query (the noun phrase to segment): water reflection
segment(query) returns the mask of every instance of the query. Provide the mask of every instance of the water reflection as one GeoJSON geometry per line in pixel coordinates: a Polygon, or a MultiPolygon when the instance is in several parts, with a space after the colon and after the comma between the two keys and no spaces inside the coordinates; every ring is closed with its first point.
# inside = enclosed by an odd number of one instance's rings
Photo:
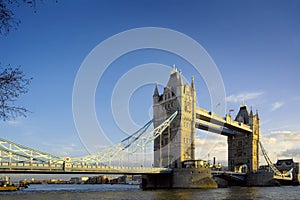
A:
{"type": "Polygon", "coordinates": [[[82,199],[125,199],[166,200],[170,199],[179,200],[215,199],[241,199],[245,200],[252,199],[294,199],[299,199],[300,193],[300,186],[269,187],[237,187],[213,189],[183,189],[161,190],[150,190],[144,191],[140,190],[138,186],[122,185],[32,185],[27,189],[15,192],[9,192],[0,193],[0,199],[10,200],[21,199],[41,199],[46,200],[69,199],[77,200],[82,199]]]}

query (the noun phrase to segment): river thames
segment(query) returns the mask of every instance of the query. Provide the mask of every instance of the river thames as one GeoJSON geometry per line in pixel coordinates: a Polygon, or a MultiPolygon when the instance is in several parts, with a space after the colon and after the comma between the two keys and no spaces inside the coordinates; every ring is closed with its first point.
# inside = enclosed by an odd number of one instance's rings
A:
{"type": "Polygon", "coordinates": [[[48,184],[44,185],[30,185],[29,188],[14,192],[4,192],[0,193],[0,199],[11,200],[21,199],[24,200],[41,200],[73,199],[72,200],[90,199],[132,199],[161,200],[174,199],[178,200],[199,199],[269,199],[299,199],[300,195],[300,186],[265,187],[236,187],[213,189],[183,189],[161,190],[151,190],[143,191],[139,189],[139,186],[135,185],[86,185],[82,184],[78,185],[68,184],[48,184]]]}

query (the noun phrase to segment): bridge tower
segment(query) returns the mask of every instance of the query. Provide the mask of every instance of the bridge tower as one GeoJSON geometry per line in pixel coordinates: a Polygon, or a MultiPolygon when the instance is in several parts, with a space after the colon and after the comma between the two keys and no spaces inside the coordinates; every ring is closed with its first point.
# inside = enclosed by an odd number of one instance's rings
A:
{"type": "Polygon", "coordinates": [[[168,129],[165,130],[161,136],[155,139],[154,144],[154,167],[163,167],[182,168],[182,162],[186,160],[191,160],[195,159],[195,146],[194,142],[195,134],[195,121],[196,99],[196,90],[193,77],[191,84],[184,84],[182,78],[182,74],[174,67],[171,72],[169,80],[162,94],[159,94],[157,84],[155,88],[153,98],[153,109],[154,127],[158,126],[169,116],[178,109],[178,114],[168,129]]]}
{"type": "Polygon", "coordinates": [[[259,116],[257,111],[253,116],[252,107],[249,113],[245,104],[243,103],[240,108],[235,120],[239,122],[250,126],[252,130],[252,133],[246,133],[234,131],[237,134],[234,136],[228,136],[228,166],[230,171],[239,171],[248,173],[257,171],[259,166],[259,149],[260,121],[259,116]]]}

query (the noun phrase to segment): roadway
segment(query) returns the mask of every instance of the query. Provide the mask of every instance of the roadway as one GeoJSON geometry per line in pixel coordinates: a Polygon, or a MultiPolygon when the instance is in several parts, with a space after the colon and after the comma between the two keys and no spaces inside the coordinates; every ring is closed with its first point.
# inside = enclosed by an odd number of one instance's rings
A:
{"type": "Polygon", "coordinates": [[[168,173],[172,173],[172,169],[164,168],[139,167],[117,166],[113,166],[79,165],[75,165],[70,163],[64,164],[45,164],[31,163],[33,164],[27,163],[18,163],[0,162],[0,173],[18,173],[27,174],[25,173],[34,174],[36,173],[41,174],[133,174],[131,175],[138,174],[149,174],[168,173]]]}

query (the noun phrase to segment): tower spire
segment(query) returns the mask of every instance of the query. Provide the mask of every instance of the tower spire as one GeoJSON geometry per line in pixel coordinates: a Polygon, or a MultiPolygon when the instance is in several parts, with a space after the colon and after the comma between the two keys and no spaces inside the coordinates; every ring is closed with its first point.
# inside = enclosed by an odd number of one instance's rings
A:
{"type": "Polygon", "coordinates": [[[246,100],[243,100],[241,106],[241,107],[245,107],[246,106],[245,101],[246,100]]]}
{"type": "Polygon", "coordinates": [[[252,107],[251,105],[250,112],[250,117],[253,117],[253,114],[252,107]]]}
{"type": "Polygon", "coordinates": [[[258,110],[259,109],[256,109],[256,113],[257,119],[259,119],[258,110]]]}
{"type": "Polygon", "coordinates": [[[251,127],[252,129],[253,127],[253,116],[252,105],[250,109],[249,120],[249,124],[251,127]]]}
{"type": "Polygon", "coordinates": [[[173,68],[171,72],[171,74],[176,73],[177,73],[177,69],[175,64],[173,64],[173,68]]]}
{"type": "Polygon", "coordinates": [[[158,82],[156,80],[156,87],[155,85],[154,95],[152,96],[159,96],[158,87],[158,82]]]}
{"type": "Polygon", "coordinates": [[[192,76],[192,79],[191,86],[194,90],[195,89],[194,78],[194,76],[192,76]]]}
{"type": "Polygon", "coordinates": [[[183,84],[182,75],[182,71],[180,69],[179,74],[179,85],[182,86],[183,84]]]}

